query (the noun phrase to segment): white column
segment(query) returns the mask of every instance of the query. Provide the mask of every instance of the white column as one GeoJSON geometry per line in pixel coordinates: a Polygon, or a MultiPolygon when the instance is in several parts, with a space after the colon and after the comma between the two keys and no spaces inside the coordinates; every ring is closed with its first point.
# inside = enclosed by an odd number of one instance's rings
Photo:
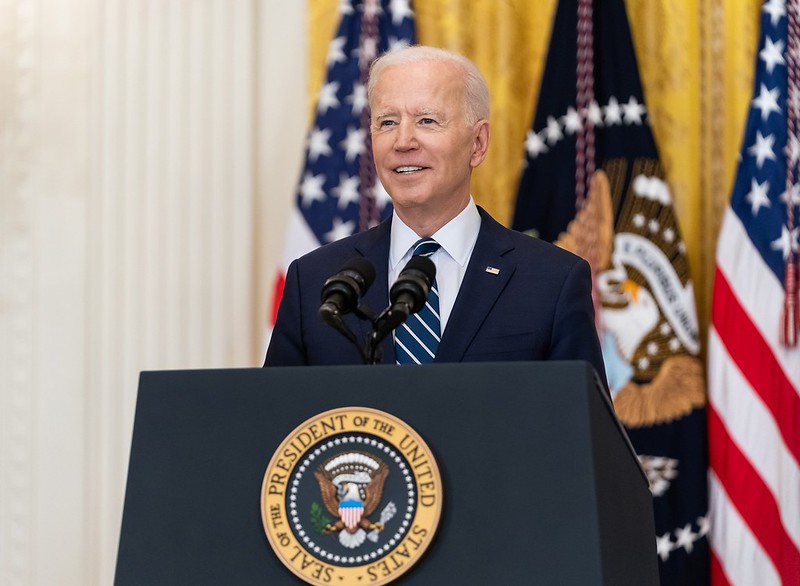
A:
{"type": "Polygon", "coordinates": [[[86,6],[34,0],[4,0],[0,5],[0,217],[0,583],[10,584],[76,583],[87,576],[83,551],[87,539],[85,496],[87,464],[85,445],[87,390],[86,317],[87,266],[85,220],[88,203],[86,53],[86,6]]]}
{"type": "Polygon", "coordinates": [[[299,172],[305,126],[305,3],[275,0],[0,0],[0,584],[110,584],[113,579],[139,371],[157,369],[257,366],[263,357],[262,340],[273,273],[280,259],[284,226],[299,172]]]}

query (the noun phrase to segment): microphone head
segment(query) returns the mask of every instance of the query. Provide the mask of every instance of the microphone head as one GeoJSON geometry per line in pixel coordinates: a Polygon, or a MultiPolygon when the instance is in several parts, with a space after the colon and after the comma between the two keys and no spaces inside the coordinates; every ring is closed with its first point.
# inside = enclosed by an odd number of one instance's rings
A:
{"type": "Polygon", "coordinates": [[[421,273],[422,277],[426,279],[429,289],[435,278],[436,272],[436,265],[428,257],[418,256],[412,256],[412,257],[401,272],[401,275],[407,271],[417,271],[421,273]]]}
{"type": "Polygon", "coordinates": [[[353,257],[343,265],[338,274],[344,274],[353,277],[358,284],[360,289],[358,293],[359,296],[363,295],[375,280],[376,273],[374,268],[370,261],[363,257],[353,257]]]}
{"type": "Polygon", "coordinates": [[[328,314],[347,314],[358,306],[359,298],[364,294],[374,281],[375,277],[375,269],[369,261],[362,257],[354,257],[344,264],[338,273],[329,278],[323,286],[321,293],[322,306],[320,311],[324,316],[328,314]]]}
{"type": "Polygon", "coordinates": [[[404,303],[408,304],[409,313],[416,313],[424,307],[425,303],[436,273],[436,266],[428,257],[414,256],[408,262],[390,289],[390,300],[392,304],[404,303]]]}

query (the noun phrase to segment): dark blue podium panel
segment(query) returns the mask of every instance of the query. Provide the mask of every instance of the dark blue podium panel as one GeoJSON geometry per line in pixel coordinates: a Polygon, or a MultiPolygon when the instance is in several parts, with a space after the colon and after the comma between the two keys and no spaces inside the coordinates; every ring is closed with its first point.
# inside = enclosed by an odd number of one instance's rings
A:
{"type": "Polygon", "coordinates": [[[432,449],[441,471],[444,506],[438,531],[425,556],[394,584],[472,584],[645,585],[658,583],[651,495],[630,444],[591,368],[583,362],[443,364],[417,367],[371,366],[144,372],[141,376],[116,574],[117,585],[193,584],[301,584],[270,549],[262,524],[259,500],[263,477],[274,451],[297,426],[321,412],[340,407],[366,407],[388,412],[411,426],[432,449]]]}

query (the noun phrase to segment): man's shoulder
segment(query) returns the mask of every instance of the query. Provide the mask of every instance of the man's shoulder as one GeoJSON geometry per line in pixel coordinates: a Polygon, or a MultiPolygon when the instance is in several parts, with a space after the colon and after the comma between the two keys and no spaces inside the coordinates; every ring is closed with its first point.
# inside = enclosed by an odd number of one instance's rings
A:
{"type": "Polygon", "coordinates": [[[535,236],[509,229],[519,246],[525,250],[530,250],[540,255],[551,257],[555,260],[563,262],[573,263],[581,260],[581,257],[569,251],[554,244],[541,239],[535,236]]]}
{"type": "Polygon", "coordinates": [[[567,266],[571,266],[577,262],[584,261],[581,257],[558,246],[534,236],[511,229],[502,225],[484,211],[482,221],[487,232],[494,238],[500,237],[508,240],[514,253],[523,256],[533,256],[540,263],[545,261],[567,266]]]}

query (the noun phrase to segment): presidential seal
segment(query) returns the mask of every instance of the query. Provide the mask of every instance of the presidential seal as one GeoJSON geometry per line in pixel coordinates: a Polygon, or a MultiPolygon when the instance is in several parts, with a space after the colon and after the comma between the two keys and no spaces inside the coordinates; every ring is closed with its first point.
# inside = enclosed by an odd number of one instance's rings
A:
{"type": "Polygon", "coordinates": [[[414,565],[430,544],[439,521],[442,505],[441,477],[431,451],[417,433],[402,421],[387,413],[364,407],[347,407],[321,413],[298,426],[282,443],[274,454],[265,472],[261,494],[262,521],[269,543],[281,561],[295,574],[311,585],[380,585],[392,582],[414,565]]]}

